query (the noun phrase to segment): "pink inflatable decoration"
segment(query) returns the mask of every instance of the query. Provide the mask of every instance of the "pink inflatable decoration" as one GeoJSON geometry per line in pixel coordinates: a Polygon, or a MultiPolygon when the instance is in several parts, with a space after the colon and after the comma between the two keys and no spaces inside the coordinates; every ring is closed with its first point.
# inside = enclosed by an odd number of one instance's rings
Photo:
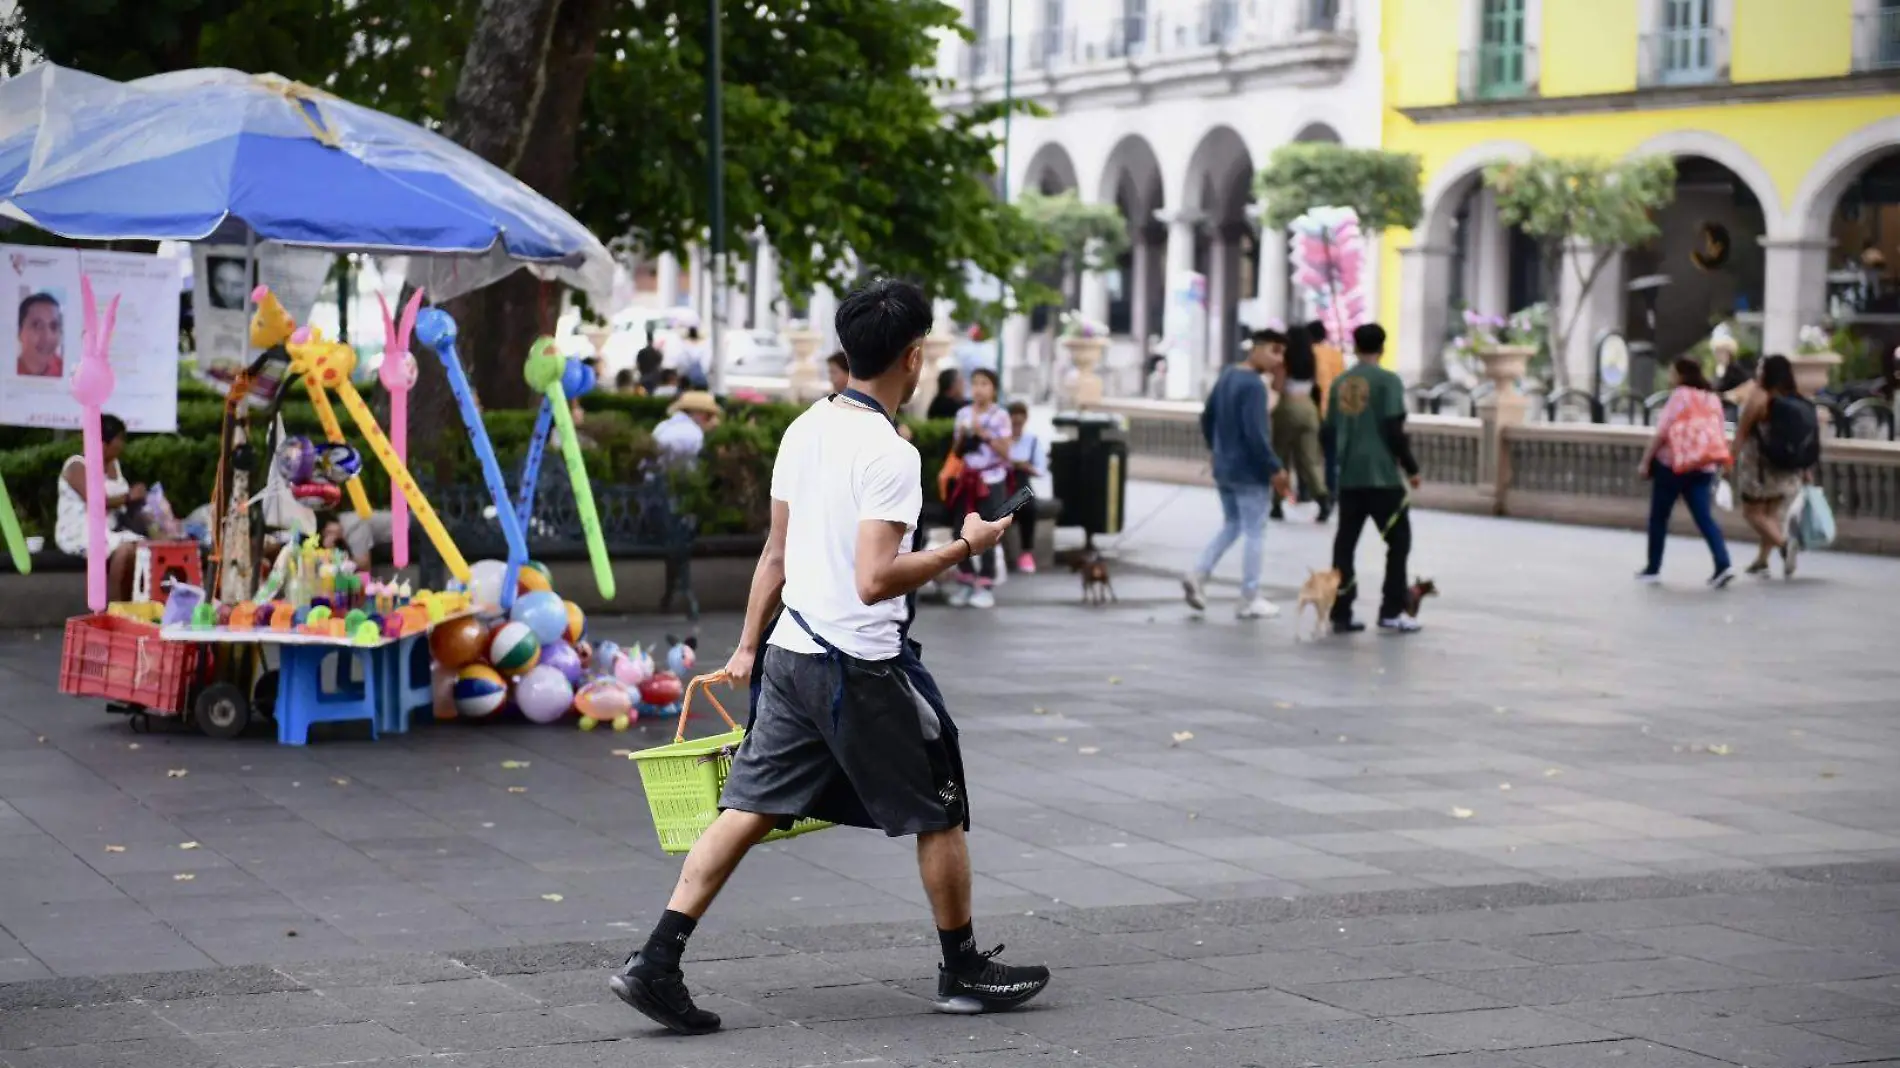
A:
{"type": "Polygon", "coordinates": [[[71,381],[71,392],[84,410],[83,443],[85,460],[88,537],[87,565],[89,609],[102,613],[108,608],[107,571],[106,504],[101,420],[104,404],[111,396],[117,383],[109,362],[109,346],[120,296],[115,294],[108,303],[101,319],[89,275],[81,274],[83,317],[82,360],[71,381]]]}
{"type": "MultiPolygon", "coordinates": [[[[378,293],[385,332],[385,347],[379,373],[381,382],[390,397],[390,440],[396,455],[406,463],[408,394],[418,378],[417,363],[409,351],[409,343],[417,314],[423,299],[423,291],[417,289],[404,309],[398,329],[382,294],[378,293]]],[[[399,487],[391,485],[391,528],[393,565],[399,569],[409,564],[409,526],[407,502],[399,487]]]]}
{"type": "Polygon", "coordinates": [[[1356,212],[1349,208],[1315,208],[1293,221],[1290,254],[1295,283],[1308,303],[1318,309],[1318,317],[1326,326],[1330,337],[1343,346],[1349,343],[1353,329],[1369,321],[1370,309],[1363,282],[1365,256],[1364,241],[1356,212]]]}

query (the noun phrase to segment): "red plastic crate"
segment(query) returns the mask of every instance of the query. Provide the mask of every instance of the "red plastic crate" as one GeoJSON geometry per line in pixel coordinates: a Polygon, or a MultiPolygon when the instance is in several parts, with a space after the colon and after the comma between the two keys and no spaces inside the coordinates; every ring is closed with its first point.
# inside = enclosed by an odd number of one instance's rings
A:
{"type": "Polygon", "coordinates": [[[189,643],[166,641],[155,625],[103,613],[70,618],[66,626],[60,676],[60,690],[64,694],[137,704],[153,711],[177,713],[185,708],[196,664],[197,649],[189,643]]]}

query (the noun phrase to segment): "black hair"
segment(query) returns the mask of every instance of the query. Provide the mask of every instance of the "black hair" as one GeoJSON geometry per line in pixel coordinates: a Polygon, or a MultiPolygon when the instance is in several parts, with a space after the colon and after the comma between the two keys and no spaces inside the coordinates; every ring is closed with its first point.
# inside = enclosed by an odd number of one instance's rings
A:
{"type": "Polygon", "coordinates": [[[1356,353],[1361,356],[1380,355],[1384,352],[1387,336],[1385,329],[1376,323],[1367,323],[1353,329],[1353,344],[1356,353]]]}
{"type": "Polygon", "coordinates": [[[1710,391],[1712,387],[1701,364],[1698,360],[1684,357],[1676,360],[1673,365],[1673,369],[1681,381],[1682,385],[1701,390],[1710,391]]]}
{"type": "Polygon", "coordinates": [[[1012,416],[1017,415],[1022,415],[1026,417],[1029,413],[1029,406],[1023,400],[1013,400],[1007,405],[1007,410],[1012,416]]]}
{"type": "Polygon", "coordinates": [[[56,310],[60,310],[60,305],[57,299],[49,293],[37,292],[22,299],[19,304],[18,324],[16,330],[23,329],[31,308],[37,305],[45,305],[50,306],[56,310]]]}
{"type": "Polygon", "coordinates": [[[1783,355],[1776,354],[1767,356],[1761,361],[1760,372],[1761,384],[1764,389],[1777,393],[1794,394],[1799,392],[1791,361],[1783,355]]]}
{"type": "Polygon", "coordinates": [[[994,390],[1000,394],[1001,389],[999,376],[993,369],[986,367],[977,367],[972,369],[970,376],[972,380],[978,377],[983,377],[990,381],[994,390]]]}
{"type": "Polygon", "coordinates": [[[929,333],[934,316],[930,303],[921,289],[912,284],[891,279],[877,279],[849,294],[839,305],[834,322],[852,377],[865,381],[876,379],[898,364],[903,355],[929,333]]]}
{"type": "Polygon", "coordinates": [[[1296,381],[1314,381],[1317,373],[1317,360],[1312,339],[1305,329],[1293,329],[1286,341],[1285,369],[1288,379],[1296,381]]]}
{"type": "Polygon", "coordinates": [[[634,386],[637,380],[633,370],[624,368],[616,374],[614,382],[616,389],[626,389],[634,386]]]}
{"type": "Polygon", "coordinates": [[[119,417],[109,414],[101,415],[101,442],[110,442],[126,434],[127,430],[126,424],[119,417]]]}
{"type": "Polygon", "coordinates": [[[941,370],[937,377],[937,394],[948,396],[953,386],[957,385],[960,379],[960,371],[956,368],[952,367],[941,370]]]}
{"type": "Polygon", "coordinates": [[[1310,341],[1316,345],[1327,341],[1329,334],[1323,321],[1315,320],[1306,324],[1305,331],[1310,341]]]}
{"type": "Polygon", "coordinates": [[[1287,344],[1288,338],[1286,334],[1273,328],[1266,328],[1254,332],[1250,340],[1254,345],[1271,344],[1287,344]]]}
{"type": "Polygon", "coordinates": [[[685,332],[685,339],[692,341],[696,341],[700,339],[700,333],[697,326],[688,326],[685,332]]]}
{"type": "Polygon", "coordinates": [[[842,369],[849,372],[850,368],[848,359],[846,355],[843,351],[838,351],[829,355],[826,361],[828,365],[842,369]]]}
{"type": "Polygon", "coordinates": [[[677,384],[680,380],[679,372],[676,369],[668,368],[660,370],[658,379],[661,384],[677,384]]]}

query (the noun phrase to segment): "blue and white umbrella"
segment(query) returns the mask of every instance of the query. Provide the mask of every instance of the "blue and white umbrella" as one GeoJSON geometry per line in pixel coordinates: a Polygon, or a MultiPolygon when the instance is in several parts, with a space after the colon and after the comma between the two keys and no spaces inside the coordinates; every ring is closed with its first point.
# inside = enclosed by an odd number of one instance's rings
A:
{"type": "Polygon", "coordinates": [[[439,300],[468,292],[523,266],[605,301],[611,293],[615,265],[606,247],[573,217],[517,179],[436,133],[278,76],[214,69],[181,71],[120,83],[48,63],[0,84],[0,215],[73,239],[262,242],[412,258],[407,276],[439,300]]]}

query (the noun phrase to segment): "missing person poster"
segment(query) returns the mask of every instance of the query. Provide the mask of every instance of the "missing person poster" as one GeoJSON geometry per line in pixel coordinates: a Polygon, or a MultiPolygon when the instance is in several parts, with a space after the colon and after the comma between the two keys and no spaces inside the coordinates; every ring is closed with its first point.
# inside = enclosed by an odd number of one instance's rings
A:
{"type": "Polygon", "coordinates": [[[176,431],[180,275],[178,260],[149,255],[29,246],[0,246],[0,304],[15,311],[16,331],[0,365],[0,424],[77,429],[83,411],[71,395],[70,376],[77,370],[82,354],[83,315],[80,276],[89,275],[101,313],[115,294],[120,302],[108,355],[117,383],[105,411],[120,417],[133,432],[176,431]]]}
{"type": "Polygon", "coordinates": [[[334,260],[332,253],[265,243],[248,250],[245,245],[194,245],[193,329],[200,377],[227,384],[254,356],[249,344],[250,295],[259,283],[269,287],[297,323],[305,323],[334,260]]]}

